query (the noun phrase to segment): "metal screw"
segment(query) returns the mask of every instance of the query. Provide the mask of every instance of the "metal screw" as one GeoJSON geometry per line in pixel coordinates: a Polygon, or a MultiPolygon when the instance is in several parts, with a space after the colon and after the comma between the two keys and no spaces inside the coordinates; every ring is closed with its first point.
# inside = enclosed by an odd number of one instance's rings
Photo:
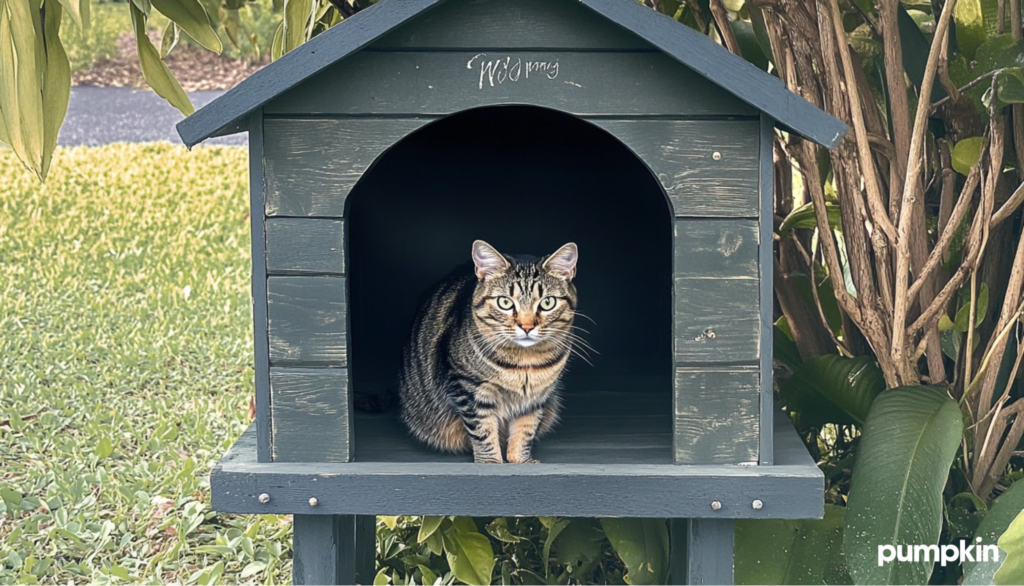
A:
{"type": "Polygon", "coordinates": [[[716,511],[721,510],[722,506],[721,502],[716,500],[711,503],[711,506],[712,510],[716,511]]]}
{"type": "Polygon", "coordinates": [[[270,495],[266,493],[261,493],[258,498],[259,502],[263,504],[267,504],[270,500],[270,495]]]}
{"type": "Polygon", "coordinates": [[[309,505],[312,507],[316,507],[318,504],[318,499],[315,497],[311,497],[309,500],[309,505]]]}
{"type": "Polygon", "coordinates": [[[759,499],[757,499],[752,502],[752,508],[755,510],[761,510],[763,507],[763,502],[759,499]]]}
{"type": "Polygon", "coordinates": [[[712,156],[713,160],[718,161],[722,159],[722,157],[721,153],[716,151],[717,152],[714,152],[712,156]]]}

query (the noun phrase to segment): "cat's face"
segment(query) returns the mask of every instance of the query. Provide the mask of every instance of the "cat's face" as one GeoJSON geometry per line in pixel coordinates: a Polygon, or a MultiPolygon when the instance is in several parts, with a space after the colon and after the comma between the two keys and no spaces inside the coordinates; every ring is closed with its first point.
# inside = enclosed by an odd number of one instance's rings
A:
{"type": "Polygon", "coordinates": [[[520,260],[505,256],[483,241],[476,241],[473,246],[473,256],[478,283],[474,293],[474,318],[482,333],[496,344],[512,344],[527,349],[543,342],[557,346],[568,345],[577,300],[576,291],[571,281],[575,274],[578,252],[575,244],[568,243],[549,256],[534,260],[520,260]]]}

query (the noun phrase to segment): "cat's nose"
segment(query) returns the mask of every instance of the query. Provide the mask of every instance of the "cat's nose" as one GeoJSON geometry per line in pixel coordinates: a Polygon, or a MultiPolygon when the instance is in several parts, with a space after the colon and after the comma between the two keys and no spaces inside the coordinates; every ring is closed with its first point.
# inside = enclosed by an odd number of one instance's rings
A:
{"type": "Polygon", "coordinates": [[[520,324],[520,328],[526,333],[528,334],[531,330],[535,328],[535,324],[531,323],[522,323],[524,324],[520,324]]]}

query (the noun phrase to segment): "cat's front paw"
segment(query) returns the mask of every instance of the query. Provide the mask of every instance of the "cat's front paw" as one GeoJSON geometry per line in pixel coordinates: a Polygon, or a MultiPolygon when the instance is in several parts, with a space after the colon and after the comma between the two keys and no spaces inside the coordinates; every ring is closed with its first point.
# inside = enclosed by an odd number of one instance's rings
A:
{"type": "Polygon", "coordinates": [[[485,464],[500,464],[505,463],[500,458],[488,457],[474,457],[474,463],[485,464]]]}
{"type": "Polygon", "coordinates": [[[517,459],[510,458],[508,463],[523,464],[538,464],[541,462],[534,458],[521,459],[515,458],[517,459]]]}

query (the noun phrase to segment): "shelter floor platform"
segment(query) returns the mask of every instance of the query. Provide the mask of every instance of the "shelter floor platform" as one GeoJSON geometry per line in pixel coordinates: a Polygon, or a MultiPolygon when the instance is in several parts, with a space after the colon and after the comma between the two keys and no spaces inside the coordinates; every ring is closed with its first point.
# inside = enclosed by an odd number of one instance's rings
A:
{"type": "Polygon", "coordinates": [[[355,415],[355,461],[344,463],[300,462],[257,462],[256,429],[252,425],[211,472],[213,508],[223,512],[355,515],[569,516],[691,518],[820,518],[823,514],[823,477],[786,417],[777,413],[774,431],[774,465],[673,465],[670,393],[633,393],[628,396],[592,388],[587,397],[566,396],[566,418],[554,432],[540,441],[534,452],[542,464],[473,464],[468,455],[442,455],[415,443],[393,413],[355,415]],[[717,500],[723,506],[715,511],[711,504],[717,500]],[[759,510],[753,507],[754,500],[762,501],[759,510]],[[260,501],[260,495],[270,496],[266,503],[260,501]]]}

